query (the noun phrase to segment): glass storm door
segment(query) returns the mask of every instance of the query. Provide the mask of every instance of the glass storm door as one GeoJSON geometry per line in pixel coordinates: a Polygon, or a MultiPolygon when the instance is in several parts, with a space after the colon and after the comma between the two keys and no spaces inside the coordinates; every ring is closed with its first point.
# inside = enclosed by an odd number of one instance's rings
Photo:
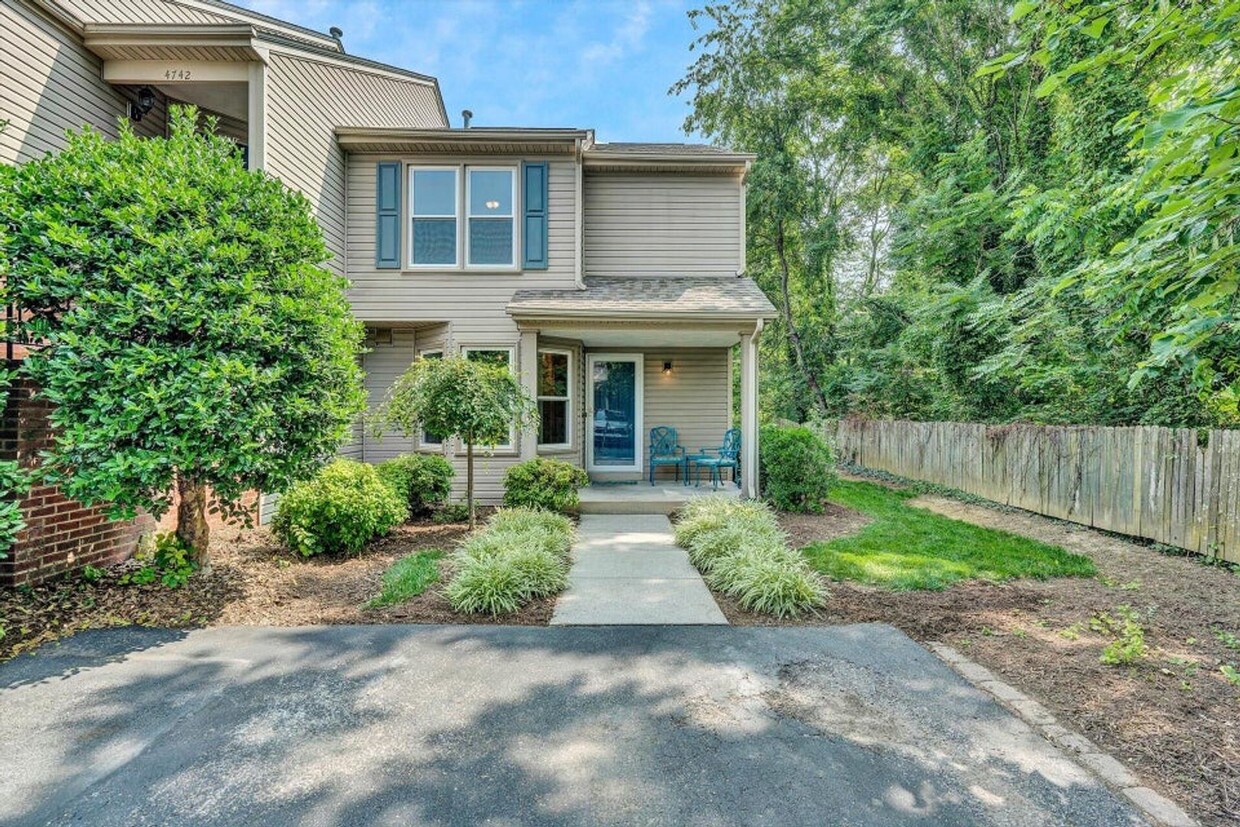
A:
{"type": "Polygon", "coordinates": [[[641,470],[642,398],[642,356],[638,354],[588,354],[590,432],[588,470],[602,472],[625,472],[641,470]]]}

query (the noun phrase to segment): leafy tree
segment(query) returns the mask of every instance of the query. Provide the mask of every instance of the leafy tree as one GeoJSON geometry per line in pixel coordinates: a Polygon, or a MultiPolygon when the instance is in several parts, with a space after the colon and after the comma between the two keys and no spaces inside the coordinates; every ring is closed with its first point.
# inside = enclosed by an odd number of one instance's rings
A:
{"type": "Polygon", "coordinates": [[[246,490],[278,491],[311,474],[335,451],[364,404],[359,364],[362,330],[349,312],[342,279],[319,266],[329,257],[308,200],[262,173],[247,171],[233,143],[199,128],[194,108],[173,108],[168,139],[138,139],[123,120],[115,142],[89,130],[70,135],[65,151],[8,171],[0,187],[0,255],[6,275],[6,297],[24,309],[27,332],[41,342],[21,368],[55,407],[50,416],[53,438],[40,471],[72,497],[88,503],[109,503],[113,517],[131,517],[139,508],[161,515],[178,496],[177,535],[205,565],[209,538],[205,516],[209,499],[227,518],[249,519],[239,500],[246,490]]]}
{"type": "Polygon", "coordinates": [[[456,357],[438,359],[416,359],[409,368],[391,387],[386,398],[372,414],[372,422],[376,431],[397,430],[408,436],[425,431],[440,435],[444,438],[459,438],[465,443],[467,463],[466,490],[470,529],[477,524],[474,497],[474,458],[476,446],[494,446],[509,440],[512,430],[533,422],[536,415],[535,404],[506,366],[456,357]]]}

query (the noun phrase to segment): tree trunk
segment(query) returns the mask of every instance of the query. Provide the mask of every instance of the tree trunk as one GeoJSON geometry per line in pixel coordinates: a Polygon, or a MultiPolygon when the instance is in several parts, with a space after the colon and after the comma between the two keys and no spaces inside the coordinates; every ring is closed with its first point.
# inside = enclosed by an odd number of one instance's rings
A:
{"type": "Polygon", "coordinates": [[[794,353],[797,365],[806,382],[818,411],[825,416],[827,409],[827,402],[814,374],[806,363],[800,337],[793,319],[790,298],[790,269],[787,258],[783,223],[779,222],[775,242],[780,267],[781,313],[786,329],[788,341],[794,353]]]}
{"type": "Polygon", "coordinates": [[[474,498],[474,447],[472,438],[467,440],[467,492],[468,524],[471,531],[475,528],[476,522],[474,498]]]}
{"type": "Polygon", "coordinates": [[[200,568],[205,568],[209,563],[209,528],[206,518],[207,495],[205,486],[183,477],[178,477],[178,503],[176,536],[181,542],[192,550],[192,560],[200,568]]]}

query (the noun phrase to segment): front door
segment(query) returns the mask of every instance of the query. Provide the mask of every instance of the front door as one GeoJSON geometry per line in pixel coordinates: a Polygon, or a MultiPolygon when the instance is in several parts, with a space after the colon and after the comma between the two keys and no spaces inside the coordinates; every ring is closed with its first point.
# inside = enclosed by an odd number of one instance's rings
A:
{"type": "Polygon", "coordinates": [[[642,468],[642,372],[643,358],[641,354],[596,353],[587,355],[589,438],[587,442],[587,470],[595,472],[640,472],[642,468]]]}

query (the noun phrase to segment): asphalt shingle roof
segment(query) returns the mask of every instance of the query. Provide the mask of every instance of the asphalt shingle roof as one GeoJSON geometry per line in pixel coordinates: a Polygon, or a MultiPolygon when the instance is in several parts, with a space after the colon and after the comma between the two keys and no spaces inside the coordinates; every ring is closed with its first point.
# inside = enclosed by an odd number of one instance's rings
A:
{"type": "Polygon", "coordinates": [[[568,313],[574,315],[661,316],[681,317],[699,315],[773,318],[776,314],[774,307],[754,281],[748,278],[721,278],[678,277],[674,278],[587,278],[584,290],[524,290],[516,292],[506,308],[510,314],[521,315],[568,313]]]}

